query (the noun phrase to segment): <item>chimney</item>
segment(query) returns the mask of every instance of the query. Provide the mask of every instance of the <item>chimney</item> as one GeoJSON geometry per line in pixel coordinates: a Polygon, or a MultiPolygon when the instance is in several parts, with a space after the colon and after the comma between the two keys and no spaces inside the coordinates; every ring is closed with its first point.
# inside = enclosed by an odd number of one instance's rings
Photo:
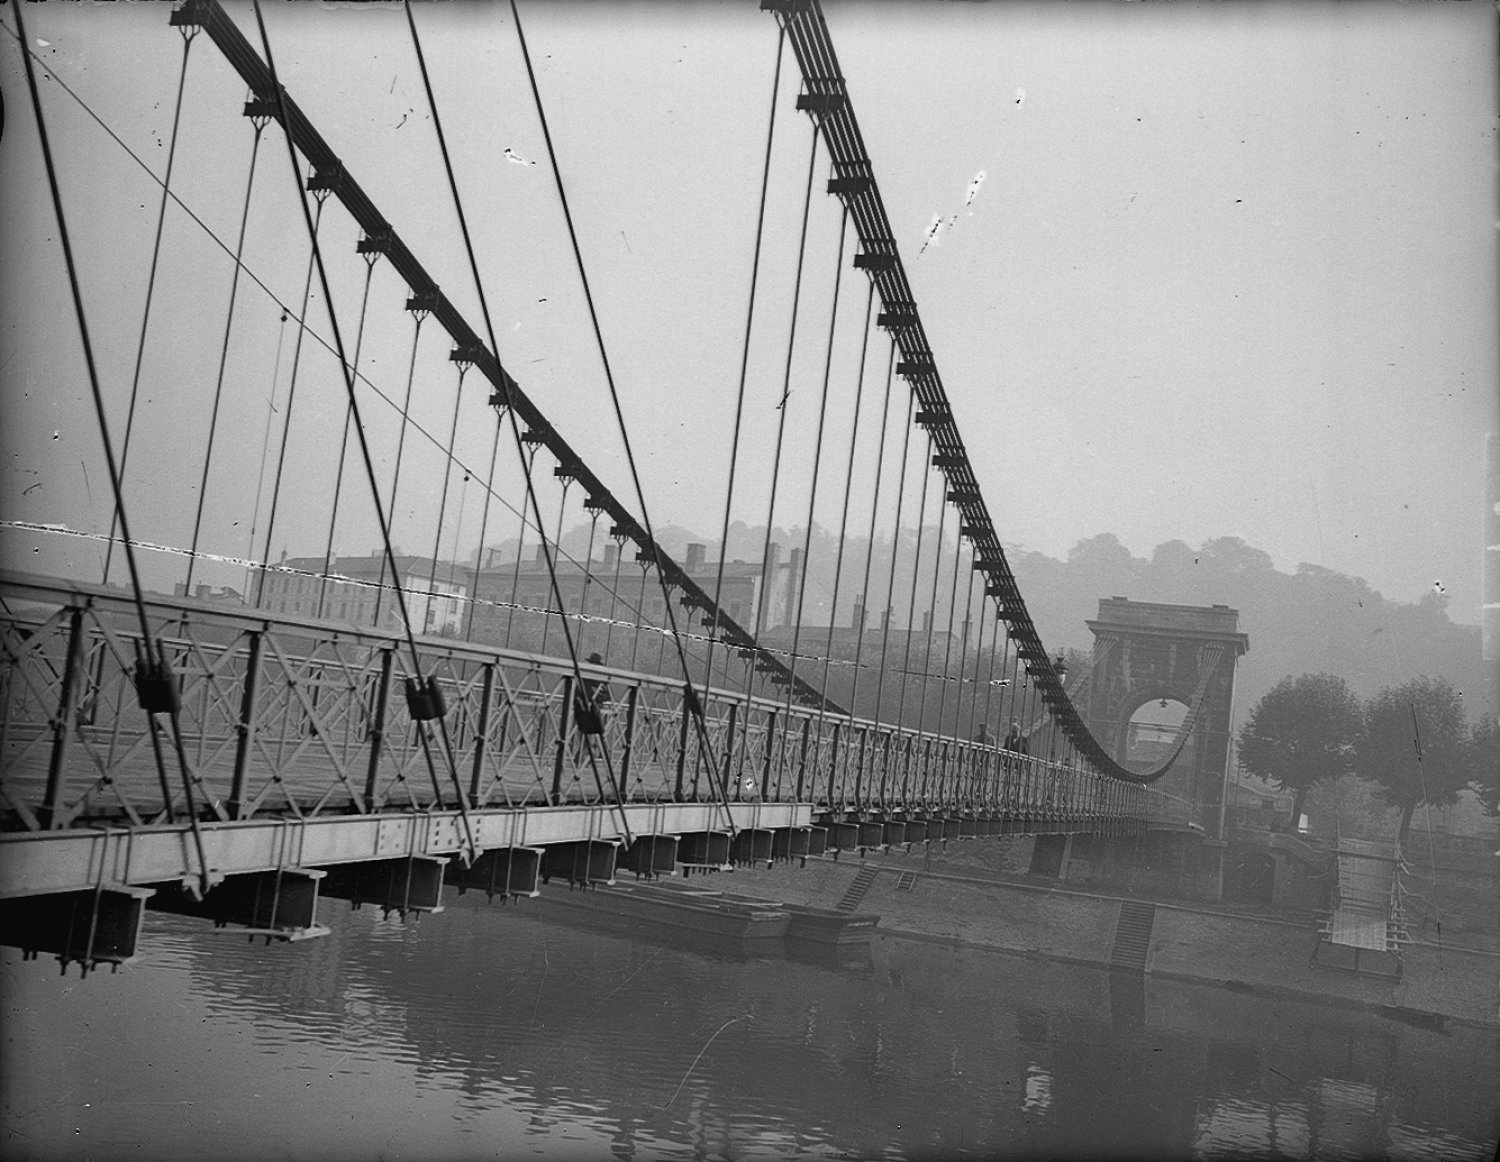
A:
{"type": "Polygon", "coordinates": [[[535,550],[535,556],[534,558],[537,563],[545,563],[546,560],[545,543],[538,543],[535,550]]]}
{"type": "Polygon", "coordinates": [[[759,625],[763,628],[769,628],[773,618],[772,591],[780,558],[780,545],[773,540],[767,543],[763,568],[760,579],[759,610],[759,625]]]}
{"type": "Polygon", "coordinates": [[[923,613],[922,624],[922,633],[930,635],[932,627],[932,611],[928,610],[923,613]]]}
{"type": "Polygon", "coordinates": [[[608,541],[604,547],[604,566],[613,568],[619,555],[619,545],[612,541],[608,541]]]}
{"type": "Polygon", "coordinates": [[[857,631],[862,633],[864,625],[866,613],[864,603],[864,594],[858,594],[855,599],[853,609],[852,627],[857,631]]]}
{"type": "Polygon", "coordinates": [[[891,617],[893,610],[889,605],[884,612],[881,619],[881,627],[882,631],[889,629],[890,625],[891,617]]]}
{"type": "Polygon", "coordinates": [[[785,624],[792,625],[799,624],[801,611],[798,607],[797,598],[799,576],[802,565],[802,550],[794,547],[790,552],[788,560],[788,571],[786,589],[785,624]]]}
{"type": "Polygon", "coordinates": [[[685,571],[691,575],[702,568],[705,554],[705,545],[701,543],[689,543],[686,547],[685,571]]]}

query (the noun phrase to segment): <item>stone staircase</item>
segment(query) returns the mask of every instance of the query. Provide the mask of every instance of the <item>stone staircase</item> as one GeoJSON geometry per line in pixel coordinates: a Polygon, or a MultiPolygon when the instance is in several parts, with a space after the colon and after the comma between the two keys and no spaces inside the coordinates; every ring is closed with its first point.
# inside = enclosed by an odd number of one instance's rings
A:
{"type": "Polygon", "coordinates": [[[853,912],[858,906],[871,885],[877,873],[877,869],[871,865],[867,864],[862,866],[842,898],[836,903],[836,909],[845,912],[853,912]]]}
{"type": "Polygon", "coordinates": [[[1144,972],[1149,952],[1156,908],[1154,904],[1126,900],[1122,902],[1113,941],[1110,958],[1110,967],[1135,972],[1144,972]]]}

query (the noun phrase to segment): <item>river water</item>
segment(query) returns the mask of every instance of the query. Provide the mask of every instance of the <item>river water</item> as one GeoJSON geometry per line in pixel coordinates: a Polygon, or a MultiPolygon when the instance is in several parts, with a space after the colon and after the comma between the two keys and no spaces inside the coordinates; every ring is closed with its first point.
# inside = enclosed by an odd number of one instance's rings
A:
{"type": "Polygon", "coordinates": [[[883,935],[865,951],[839,956],[789,943],[760,954],[548,908],[546,898],[501,906],[470,895],[418,923],[325,902],[328,937],[272,947],[190,920],[150,914],[141,959],[117,973],[59,977],[56,962],[3,958],[3,1157],[10,1158],[274,1159],[645,1158],[1271,1157],[1460,1159],[1493,1157],[1500,1089],[1495,1030],[1418,1027],[1362,1013],[883,935]]]}

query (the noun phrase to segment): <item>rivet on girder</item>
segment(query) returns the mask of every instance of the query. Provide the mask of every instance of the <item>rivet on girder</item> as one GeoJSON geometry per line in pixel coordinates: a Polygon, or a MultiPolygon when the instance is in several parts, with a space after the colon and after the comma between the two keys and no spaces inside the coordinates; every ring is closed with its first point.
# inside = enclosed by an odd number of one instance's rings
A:
{"type": "Polygon", "coordinates": [[[202,25],[207,5],[198,0],[189,0],[186,4],[170,13],[169,20],[169,27],[196,27],[202,25]]]}
{"type": "Polygon", "coordinates": [[[325,194],[338,190],[342,183],[344,175],[343,167],[341,162],[336,161],[325,167],[316,167],[307,180],[307,190],[316,194],[325,194]]]}
{"type": "Polygon", "coordinates": [[[393,237],[390,227],[385,226],[367,232],[358,240],[356,250],[357,254],[363,255],[372,268],[379,257],[388,253],[393,237]]]}
{"type": "Polygon", "coordinates": [[[277,104],[274,100],[258,97],[252,97],[246,100],[243,109],[243,116],[263,124],[273,118],[278,111],[277,104]]]}
{"type": "Polygon", "coordinates": [[[485,350],[483,346],[479,344],[472,345],[457,345],[450,352],[450,361],[467,366],[471,366],[479,362],[485,350]]]}
{"type": "Polygon", "coordinates": [[[916,326],[920,320],[915,312],[893,311],[879,313],[878,320],[878,325],[884,328],[895,330],[908,328],[916,326]]]}
{"type": "Polygon", "coordinates": [[[887,271],[893,269],[895,264],[895,255],[886,253],[872,253],[863,252],[854,254],[853,263],[855,268],[877,271],[887,271]]]}
{"type": "Polygon", "coordinates": [[[939,409],[931,409],[916,413],[915,422],[920,426],[929,427],[952,423],[953,417],[951,412],[939,409]]]}
{"type": "Polygon", "coordinates": [[[416,312],[430,312],[437,308],[440,302],[440,291],[434,286],[418,291],[413,291],[406,304],[406,310],[416,312]]]}
{"type": "Polygon", "coordinates": [[[930,361],[923,360],[899,361],[896,368],[897,374],[909,379],[919,378],[935,374],[935,364],[930,361]]]}
{"type": "Polygon", "coordinates": [[[826,116],[842,109],[847,101],[844,93],[805,93],[799,95],[796,102],[796,108],[800,111],[811,112],[826,116]]]}
{"type": "Polygon", "coordinates": [[[829,195],[855,196],[868,192],[871,187],[871,178],[865,175],[848,176],[831,178],[827,184],[827,191],[829,195]]]}
{"type": "Polygon", "coordinates": [[[966,462],[965,457],[955,454],[937,454],[932,457],[932,466],[940,469],[959,468],[964,466],[966,462]]]}

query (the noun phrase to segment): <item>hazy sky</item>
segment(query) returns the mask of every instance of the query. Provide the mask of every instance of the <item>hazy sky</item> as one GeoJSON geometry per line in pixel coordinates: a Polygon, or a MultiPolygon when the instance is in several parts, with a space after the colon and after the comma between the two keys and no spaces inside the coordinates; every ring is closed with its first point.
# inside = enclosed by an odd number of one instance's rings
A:
{"type": "MultiPolygon", "coordinates": [[[[1387,596],[1410,601],[1440,584],[1458,620],[1478,621],[1483,432],[1497,428],[1495,7],[1481,4],[1099,3],[826,4],[830,30],[942,376],[1003,541],[1060,556],[1079,539],[1110,530],[1140,556],[1164,540],[1243,536],[1289,570],[1305,560],[1364,577],[1387,596]]],[[[521,8],[653,520],[717,533],[723,502],[777,34],[774,18],[744,3],[528,4],[521,8]]],[[[454,3],[417,9],[480,258],[503,362],[618,493],[636,507],[507,6],[454,3]]],[[[7,131],[0,145],[0,371],[5,411],[0,519],[108,531],[108,491],[14,35],[0,38],[7,131]]],[[[451,298],[483,330],[405,21],[398,6],[268,5],[273,50],[287,88],[451,298]]],[[[282,137],[263,134],[247,224],[246,275],[240,282],[199,548],[229,557],[260,556],[298,332],[271,296],[299,308],[308,252],[282,137]]],[[[138,538],[177,547],[189,544],[233,272],[225,252],[173,205],[146,344],[127,492],[138,538]]],[[[124,430],[160,188],[50,79],[42,90],[117,440],[124,430]]],[[[183,48],[163,5],[30,5],[27,28],[42,59],[160,176],[183,48]]],[[[810,136],[786,53],[734,519],[764,522],[810,136]]],[[[254,132],[239,111],[244,88],[205,36],[193,44],[173,190],[231,248],[238,229],[254,132]]],[[[322,553],[345,405],[335,363],[312,337],[305,340],[272,553],[322,553]]],[[[839,202],[816,192],[809,234],[777,525],[803,523],[838,244],[839,202]]],[[[394,532],[402,549],[430,553],[457,377],[436,324],[426,324],[418,349],[413,414],[437,441],[407,432],[394,532]]],[[[866,283],[845,260],[818,520],[836,523],[851,427],[866,283]]],[[[414,330],[398,278],[376,265],[358,369],[391,401],[404,398],[414,330]]],[[[96,579],[100,542],[13,529],[0,534],[8,562],[96,579]]],[[[365,274],[348,218],[331,202],[320,235],[335,265],[334,305],[353,349],[365,274]]],[[[867,524],[886,347],[872,343],[854,470],[858,532],[867,524]]],[[[456,456],[486,474],[494,425],[476,375],[462,393],[456,456]]],[[[473,551],[482,494],[454,474],[441,552],[473,551]]],[[[366,489],[351,460],[336,548],[361,553],[374,545],[366,489]]],[[[396,408],[361,388],[385,490],[400,435],[396,408]]],[[[506,437],[496,489],[517,501],[515,455],[506,437]]],[[[493,505],[486,540],[514,536],[515,516],[493,505]]],[[[154,555],[155,584],[181,578],[183,559],[154,555]]],[[[201,579],[240,585],[244,570],[207,567],[201,579]]],[[[315,294],[309,322],[326,339],[326,308],[315,294]]],[[[229,8],[258,49],[251,8],[229,8]]],[[[544,456],[548,514],[558,507],[544,456]]]]}

